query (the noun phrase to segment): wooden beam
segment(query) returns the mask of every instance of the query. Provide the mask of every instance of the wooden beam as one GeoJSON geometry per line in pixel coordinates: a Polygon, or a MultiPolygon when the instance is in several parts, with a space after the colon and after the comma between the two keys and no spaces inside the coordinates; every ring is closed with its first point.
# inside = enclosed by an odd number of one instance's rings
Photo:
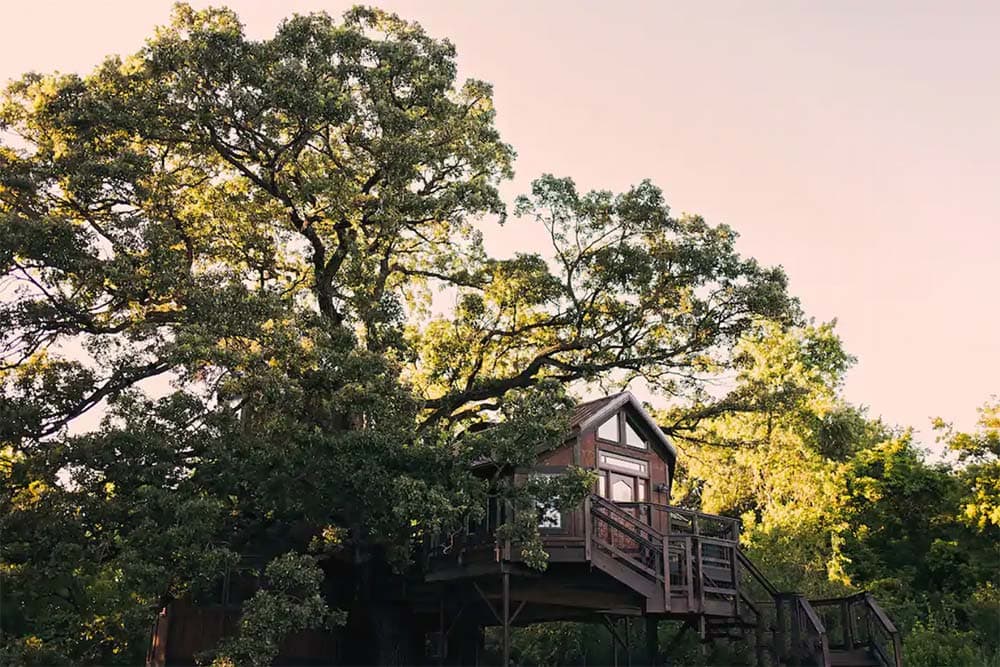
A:
{"type": "Polygon", "coordinates": [[[486,593],[482,590],[477,582],[473,582],[473,586],[498,622],[502,623],[503,621],[500,614],[494,607],[486,593]]]}

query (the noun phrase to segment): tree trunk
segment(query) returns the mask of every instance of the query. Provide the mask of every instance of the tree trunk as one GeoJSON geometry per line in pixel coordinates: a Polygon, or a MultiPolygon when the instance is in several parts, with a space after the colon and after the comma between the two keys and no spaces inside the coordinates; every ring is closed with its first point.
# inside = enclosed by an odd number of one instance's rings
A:
{"type": "Polygon", "coordinates": [[[372,665],[394,667],[428,664],[424,653],[425,625],[404,604],[387,601],[370,600],[351,609],[345,630],[344,663],[351,665],[372,665]]]}

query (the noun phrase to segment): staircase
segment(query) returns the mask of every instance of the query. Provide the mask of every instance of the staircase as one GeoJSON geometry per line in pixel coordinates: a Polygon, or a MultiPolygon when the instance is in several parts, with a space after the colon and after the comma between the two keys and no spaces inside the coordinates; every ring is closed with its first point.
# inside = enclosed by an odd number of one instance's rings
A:
{"type": "Polygon", "coordinates": [[[645,598],[645,615],[654,617],[696,619],[704,641],[754,638],[756,664],[763,666],[870,667],[902,667],[900,634],[870,593],[860,593],[849,597],[810,601],[798,593],[779,591],[738,547],[738,524],[735,520],[648,503],[615,503],[593,494],[584,504],[586,561],[645,598]]]}

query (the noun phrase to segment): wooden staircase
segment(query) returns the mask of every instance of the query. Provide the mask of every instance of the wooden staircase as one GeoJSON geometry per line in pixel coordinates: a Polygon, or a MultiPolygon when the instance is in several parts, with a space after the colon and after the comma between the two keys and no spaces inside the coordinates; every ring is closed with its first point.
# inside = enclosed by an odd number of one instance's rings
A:
{"type": "Polygon", "coordinates": [[[832,667],[902,667],[901,644],[897,628],[868,592],[842,598],[810,601],[799,593],[779,591],[738,547],[738,524],[735,520],[647,503],[615,503],[593,494],[585,503],[585,555],[589,564],[644,597],[646,616],[695,620],[704,640],[753,638],[757,665],[832,667]],[[655,511],[665,514],[654,518],[655,511]]]}

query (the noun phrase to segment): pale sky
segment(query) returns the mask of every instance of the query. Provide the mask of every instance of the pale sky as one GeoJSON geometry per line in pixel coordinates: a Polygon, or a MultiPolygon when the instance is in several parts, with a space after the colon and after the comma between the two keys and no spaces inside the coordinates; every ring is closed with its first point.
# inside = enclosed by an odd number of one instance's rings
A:
{"type": "MultiPolygon", "coordinates": [[[[1000,385],[1000,2],[532,2],[386,1],[374,4],[421,23],[433,35],[456,43],[461,74],[493,82],[501,134],[518,152],[516,180],[503,188],[509,202],[543,172],[572,176],[581,187],[619,190],[648,177],[663,188],[674,211],[696,212],[740,231],[740,250],[768,264],[783,264],[808,313],[821,321],[836,317],[845,345],[860,360],[847,379],[846,397],[891,422],[925,428],[934,414],[971,429],[979,407],[1000,385]]],[[[0,41],[0,81],[27,71],[87,72],[107,54],[133,52],[169,14],[171,2],[163,0],[7,1],[0,41]]],[[[273,1],[231,0],[252,37],[268,37],[284,15],[319,10],[339,14],[352,3],[317,0],[273,1]]],[[[542,242],[527,224],[514,221],[486,236],[495,252],[529,251],[542,242]]]]}

